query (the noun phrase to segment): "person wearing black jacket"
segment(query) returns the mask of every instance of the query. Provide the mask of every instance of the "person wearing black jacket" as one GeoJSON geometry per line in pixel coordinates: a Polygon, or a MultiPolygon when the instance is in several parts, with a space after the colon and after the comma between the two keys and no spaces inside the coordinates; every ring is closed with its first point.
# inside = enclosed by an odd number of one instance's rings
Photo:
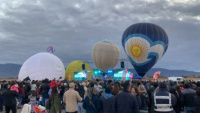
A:
{"type": "Polygon", "coordinates": [[[77,92],[79,93],[79,94],[83,99],[81,102],[78,102],[78,113],[86,113],[86,111],[83,107],[83,104],[85,96],[86,96],[85,93],[84,86],[83,85],[79,85],[77,92]]]}
{"type": "Polygon", "coordinates": [[[154,110],[153,106],[154,104],[152,98],[153,100],[153,95],[158,86],[158,83],[157,82],[153,82],[152,84],[151,82],[151,86],[147,92],[149,97],[148,111],[148,113],[152,113],[154,110]]]}
{"type": "Polygon", "coordinates": [[[173,108],[175,112],[176,113],[181,113],[181,106],[182,108],[181,103],[181,98],[178,93],[176,89],[175,88],[171,88],[170,91],[171,94],[174,94],[177,100],[176,104],[173,106],[173,108]]]}
{"type": "Polygon", "coordinates": [[[12,113],[17,113],[16,108],[16,99],[18,95],[15,91],[11,91],[10,89],[10,85],[6,85],[4,86],[5,90],[3,92],[3,103],[5,107],[6,111],[6,113],[10,113],[10,110],[12,110],[12,113]]]}
{"type": "Polygon", "coordinates": [[[45,100],[49,98],[48,92],[50,88],[49,87],[48,79],[46,79],[45,78],[44,83],[43,82],[40,88],[40,94],[42,94],[42,101],[44,107],[45,105],[45,100]]]}
{"type": "Polygon", "coordinates": [[[182,101],[183,102],[187,113],[191,113],[189,112],[193,113],[192,112],[194,113],[195,111],[195,99],[194,98],[196,94],[196,91],[190,88],[190,86],[187,82],[184,86],[185,90],[184,88],[183,94],[182,101]]]}
{"type": "Polygon", "coordinates": [[[117,94],[115,98],[113,109],[115,112],[116,113],[139,113],[139,106],[135,95],[133,95],[129,92],[130,90],[130,85],[129,81],[128,81],[124,83],[123,86],[123,91],[117,94]]]}

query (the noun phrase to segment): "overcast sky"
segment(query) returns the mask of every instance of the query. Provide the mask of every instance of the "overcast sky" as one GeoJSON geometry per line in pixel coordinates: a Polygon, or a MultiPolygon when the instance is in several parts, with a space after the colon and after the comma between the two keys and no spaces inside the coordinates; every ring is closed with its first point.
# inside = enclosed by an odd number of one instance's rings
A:
{"type": "Polygon", "coordinates": [[[121,58],[127,58],[122,48],[121,39],[123,33],[127,27],[135,23],[142,22],[148,22],[156,24],[162,27],[168,35],[169,41],[168,49],[163,57],[154,67],[157,67],[169,69],[182,69],[200,72],[200,4],[200,0],[0,0],[0,53],[1,51],[0,60],[0,64],[11,63],[23,64],[23,62],[31,56],[39,52],[44,52],[49,45],[53,46],[56,50],[54,54],[62,60],[65,66],[73,60],[82,60],[92,62],[91,51],[92,46],[97,42],[106,39],[111,42],[117,44],[121,51],[121,58]]]}

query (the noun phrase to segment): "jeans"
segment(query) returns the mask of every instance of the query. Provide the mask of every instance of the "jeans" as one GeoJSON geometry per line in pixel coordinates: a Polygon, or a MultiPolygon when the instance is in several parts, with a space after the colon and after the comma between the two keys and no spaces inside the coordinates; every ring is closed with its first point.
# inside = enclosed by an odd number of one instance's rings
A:
{"type": "Polygon", "coordinates": [[[195,113],[195,107],[185,107],[186,109],[186,113],[195,113]]]}
{"type": "Polygon", "coordinates": [[[83,102],[78,102],[78,113],[86,113],[86,111],[83,107],[83,102]]]}
{"type": "Polygon", "coordinates": [[[6,113],[10,113],[10,110],[12,110],[12,113],[17,113],[16,108],[16,104],[10,106],[6,106],[5,105],[6,113]]]}
{"type": "Polygon", "coordinates": [[[22,99],[22,97],[19,97],[18,100],[19,103],[17,107],[21,107],[22,99]]]}
{"type": "Polygon", "coordinates": [[[44,107],[45,105],[45,100],[49,98],[49,95],[47,94],[42,94],[42,102],[44,107]]]}

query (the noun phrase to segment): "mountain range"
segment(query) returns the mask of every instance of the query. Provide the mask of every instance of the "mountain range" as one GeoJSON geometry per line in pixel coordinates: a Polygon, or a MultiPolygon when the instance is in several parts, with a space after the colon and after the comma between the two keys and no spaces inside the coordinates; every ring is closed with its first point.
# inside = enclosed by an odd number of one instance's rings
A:
{"type": "MultiPolygon", "coordinates": [[[[172,70],[160,68],[152,68],[152,69],[148,71],[146,75],[150,75],[152,76],[155,72],[159,71],[161,72],[161,76],[167,76],[165,77],[174,76],[190,75],[193,75],[200,76],[200,72],[189,71],[183,70],[172,70]]],[[[10,64],[0,64],[0,78],[11,78],[9,77],[17,78],[19,72],[22,65],[18,64],[14,64],[8,63],[10,64]]],[[[136,73],[134,69],[130,69],[128,70],[135,74],[136,73]]],[[[116,69],[115,72],[118,70],[120,69],[116,69]]]]}

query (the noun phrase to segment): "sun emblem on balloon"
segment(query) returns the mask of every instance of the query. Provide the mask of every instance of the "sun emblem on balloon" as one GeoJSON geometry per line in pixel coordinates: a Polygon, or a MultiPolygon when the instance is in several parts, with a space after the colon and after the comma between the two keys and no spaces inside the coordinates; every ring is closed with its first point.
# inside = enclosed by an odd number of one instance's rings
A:
{"type": "Polygon", "coordinates": [[[150,45],[148,41],[142,38],[138,37],[136,37],[128,39],[126,43],[125,48],[129,56],[137,63],[142,63],[148,61],[148,59],[147,58],[150,45]]]}

